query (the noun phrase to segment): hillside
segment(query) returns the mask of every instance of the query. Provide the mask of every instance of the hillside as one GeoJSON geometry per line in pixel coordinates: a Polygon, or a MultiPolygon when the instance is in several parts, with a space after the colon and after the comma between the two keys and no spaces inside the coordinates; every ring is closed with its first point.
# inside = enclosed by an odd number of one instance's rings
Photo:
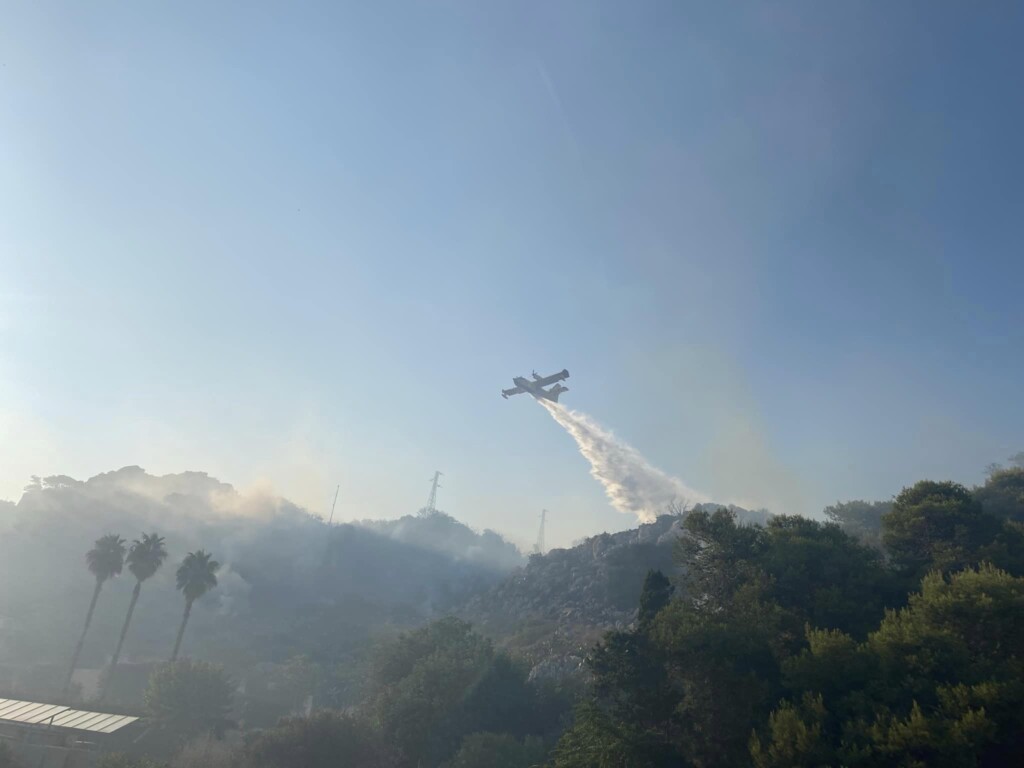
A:
{"type": "MultiPolygon", "coordinates": [[[[58,685],[88,604],[93,581],[85,566],[85,551],[102,535],[115,532],[129,541],[152,530],[166,537],[169,560],[144,587],[113,689],[121,702],[136,702],[148,668],[167,657],[184,604],[174,582],[176,567],[186,553],[203,547],[220,563],[217,587],[195,604],[182,651],[191,657],[219,662],[243,680],[254,667],[303,656],[337,671],[340,705],[355,693],[367,653],[382,639],[450,613],[469,620],[501,646],[528,660],[540,675],[572,673],[584,651],[607,628],[628,626],[633,620],[642,581],[650,568],[674,574],[673,545],[681,519],[670,514],[631,530],[592,536],[576,545],[527,558],[495,531],[477,532],[444,513],[331,525],[282,498],[242,492],[199,471],[156,477],[137,467],[127,467],[82,481],[64,476],[36,479],[17,504],[0,509],[0,556],[9,574],[0,602],[5,635],[0,646],[0,687],[41,696],[58,685]]],[[[127,571],[105,585],[81,659],[79,679],[87,697],[110,659],[134,582],[127,571]]]]}
{"type": "MultiPolygon", "coordinates": [[[[168,657],[184,604],[174,585],[175,571],[184,554],[203,547],[220,563],[217,587],[195,604],[182,652],[194,657],[218,661],[240,675],[252,664],[280,661],[301,653],[333,664],[362,651],[378,635],[422,624],[495,584],[524,559],[517,549],[494,532],[478,533],[447,515],[407,516],[395,521],[329,525],[285,499],[263,494],[246,494],[199,471],[155,477],[138,467],[127,467],[82,481],[62,476],[35,479],[17,504],[0,508],[0,559],[6,572],[0,607],[4,635],[0,648],[0,686],[42,695],[58,685],[86,611],[93,585],[84,555],[98,537],[113,532],[129,541],[152,530],[167,538],[168,561],[143,588],[120,668],[126,676],[133,664],[146,665],[168,657]]],[[[88,688],[113,651],[134,582],[127,570],[104,585],[81,660],[82,679],[88,688]]]]}
{"type": "MultiPolygon", "coordinates": [[[[672,577],[679,573],[673,554],[675,541],[681,533],[681,515],[662,515],[653,522],[628,530],[589,537],[571,548],[554,549],[545,554],[531,556],[527,564],[513,572],[493,588],[475,596],[457,610],[458,615],[474,623],[481,632],[495,639],[503,647],[535,664],[535,674],[558,676],[577,668],[587,648],[608,629],[626,627],[635,620],[638,597],[647,572],[655,568],[672,577]]],[[[730,507],[744,523],[764,522],[767,514],[730,507]]],[[[695,508],[712,511],[722,505],[702,504],[695,508]]]]}

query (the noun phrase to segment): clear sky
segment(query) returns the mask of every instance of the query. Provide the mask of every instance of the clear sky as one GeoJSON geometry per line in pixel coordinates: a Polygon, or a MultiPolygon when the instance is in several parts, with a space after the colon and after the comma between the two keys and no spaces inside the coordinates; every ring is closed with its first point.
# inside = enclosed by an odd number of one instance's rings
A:
{"type": "Polygon", "coordinates": [[[155,473],[202,469],[240,487],[262,483],[323,513],[340,483],[339,518],[395,516],[424,505],[434,469],[445,472],[439,506],[476,527],[495,527],[527,545],[546,506],[549,544],[633,524],[609,506],[571,440],[535,402],[498,397],[512,375],[569,368],[567,402],[616,431],[655,464],[711,496],[812,514],[839,498],[885,498],[919,478],[981,481],[984,466],[1024,448],[1024,191],[1024,6],[1018,3],[633,3],[587,0],[579,2],[3,3],[0,30],[0,498],[17,499],[31,474],[90,475],[135,463],[155,473]]]}

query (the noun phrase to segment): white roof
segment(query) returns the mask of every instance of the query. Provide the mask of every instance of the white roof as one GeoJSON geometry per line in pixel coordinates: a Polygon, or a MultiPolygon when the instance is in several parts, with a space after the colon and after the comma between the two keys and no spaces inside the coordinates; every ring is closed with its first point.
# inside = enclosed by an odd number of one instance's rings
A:
{"type": "Polygon", "coordinates": [[[54,705],[0,698],[0,722],[47,726],[106,734],[112,733],[139,719],[138,717],[78,710],[61,705],[54,705]]]}

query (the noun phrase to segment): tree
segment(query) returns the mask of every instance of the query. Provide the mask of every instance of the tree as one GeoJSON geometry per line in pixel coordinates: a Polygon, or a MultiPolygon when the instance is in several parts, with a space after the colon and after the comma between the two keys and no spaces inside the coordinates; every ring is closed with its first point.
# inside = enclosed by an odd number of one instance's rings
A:
{"type": "Polygon", "coordinates": [[[988,476],[984,485],[975,489],[974,494],[986,512],[1001,518],[1024,524],[1024,467],[1013,467],[1006,469],[997,469],[988,476]]]}
{"type": "Polygon", "coordinates": [[[789,701],[783,701],[769,717],[767,732],[769,738],[763,743],[756,733],[751,738],[749,749],[754,768],[816,768],[829,765],[833,752],[825,742],[822,732],[826,713],[820,696],[805,695],[801,708],[794,707],[789,701]]]}
{"type": "Polygon", "coordinates": [[[905,601],[906,588],[900,589],[899,580],[883,565],[881,552],[846,533],[837,524],[820,522],[796,516],[779,515],[772,518],[766,528],[767,545],[755,561],[771,582],[767,595],[790,615],[789,628],[797,640],[802,639],[804,626],[807,622],[816,627],[838,628],[862,638],[877,625],[887,607],[897,607],[905,601]]]}
{"type": "Polygon", "coordinates": [[[168,768],[251,768],[243,758],[239,750],[235,749],[223,740],[217,738],[207,732],[186,742],[176,754],[168,768]]]}
{"type": "Polygon", "coordinates": [[[785,663],[785,682],[790,694],[770,718],[769,726],[751,739],[751,755],[759,768],[830,765],[859,766],[892,765],[908,766],[989,767],[1024,764],[1024,663],[1018,651],[1024,647],[1024,580],[988,565],[944,576],[936,571],[923,579],[920,592],[911,596],[907,608],[889,613],[862,644],[839,631],[810,630],[807,650],[785,663]]]}
{"type": "Polygon", "coordinates": [[[128,551],[126,560],[129,571],[136,577],[136,582],[118,642],[108,672],[103,694],[105,696],[116,669],[123,646],[141,590],[142,583],[152,577],[161,566],[167,555],[163,538],[154,533],[143,534],[141,538],[134,541],[128,551]]]}
{"type": "Polygon", "coordinates": [[[273,726],[284,716],[294,716],[304,711],[303,706],[322,687],[327,688],[327,671],[304,655],[297,655],[263,673],[249,674],[245,680],[245,696],[242,711],[245,728],[273,726]]]}
{"type": "Polygon", "coordinates": [[[385,743],[369,724],[349,714],[327,710],[321,710],[308,717],[283,719],[277,726],[256,733],[245,745],[244,756],[253,768],[292,768],[297,765],[306,768],[396,768],[401,764],[400,753],[385,743]]]}
{"type": "MultiPolygon", "coordinates": [[[[556,748],[555,765],[566,768],[585,765],[642,766],[683,765],[698,766],[741,765],[750,760],[747,742],[752,730],[769,727],[769,712],[783,694],[783,664],[804,645],[804,626],[838,626],[862,638],[879,623],[885,608],[904,602],[878,550],[856,540],[837,525],[786,515],[772,517],[765,526],[740,526],[734,513],[723,508],[712,513],[697,510],[685,519],[677,553],[687,569],[676,598],[666,578],[654,572],[647,578],[635,629],[608,633],[587,659],[593,678],[591,695],[556,748]]],[[[780,734],[793,732],[790,713],[780,713],[772,725],[780,734]]]]}
{"type": "Polygon", "coordinates": [[[1020,573],[1024,533],[985,511],[977,499],[962,485],[952,482],[921,481],[911,487],[905,488],[896,498],[892,510],[883,517],[883,541],[896,568],[915,583],[931,570],[953,571],[988,561],[1020,573]]]}
{"type": "Polygon", "coordinates": [[[824,515],[829,521],[838,525],[848,534],[876,548],[881,548],[882,517],[892,509],[892,502],[888,501],[870,502],[859,500],[844,502],[839,502],[824,509],[824,515]]]}
{"type": "MultiPolygon", "coordinates": [[[[576,711],[575,720],[556,745],[554,763],[557,768],[622,768],[659,768],[668,764],[705,767],[743,764],[748,756],[745,743],[753,727],[758,727],[781,692],[780,662],[786,643],[781,640],[782,611],[765,598],[767,582],[757,579],[728,586],[729,598],[721,602],[707,599],[690,585],[688,595],[673,600],[648,620],[638,622],[634,630],[609,632],[587,659],[593,678],[590,695],[576,711]]],[[[697,577],[719,587],[727,582],[708,572],[697,577]]],[[[743,549],[750,541],[741,535],[743,549]]],[[[728,540],[735,531],[726,531],[728,540]]],[[[708,556],[713,561],[720,552],[708,556]]]]}
{"type": "Polygon", "coordinates": [[[669,604],[674,590],[668,578],[659,570],[649,570],[645,579],[640,598],[638,614],[638,620],[641,625],[647,626],[655,619],[659,611],[669,604]]]}
{"type": "Polygon", "coordinates": [[[692,513],[684,523],[685,536],[679,540],[678,555],[688,571],[682,585],[689,601],[726,611],[738,591],[756,586],[766,600],[777,603],[785,612],[787,636],[797,644],[803,639],[803,624],[841,628],[862,637],[882,616],[884,608],[900,605],[905,592],[885,567],[880,552],[845,533],[837,524],[820,522],[796,516],[772,516],[766,527],[738,525],[734,514],[722,509],[711,515],[705,512],[692,513]]]}
{"type": "Polygon", "coordinates": [[[199,550],[194,553],[188,553],[177,570],[176,577],[177,589],[183,593],[185,600],[185,608],[181,624],[177,636],[171,658],[172,663],[177,659],[181,643],[190,614],[193,603],[211,589],[217,586],[216,572],[220,569],[220,564],[212,559],[211,555],[203,550],[199,550]]]}
{"type": "Polygon", "coordinates": [[[273,676],[274,687],[278,697],[282,699],[284,704],[291,709],[301,706],[314,691],[318,682],[323,676],[323,671],[308,656],[298,655],[290,658],[279,668],[275,672],[273,676]]]}
{"type": "Polygon", "coordinates": [[[724,606],[729,603],[736,590],[756,576],[758,559],[768,545],[765,531],[761,526],[738,526],[736,513],[723,507],[711,513],[704,510],[693,512],[683,520],[684,535],[676,541],[677,559],[685,566],[687,575],[684,584],[688,597],[711,606],[724,606]]]}
{"type": "Polygon", "coordinates": [[[481,732],[505,732],[517,738],[542,733],[557,723],[557,712],[549,712],[534,686],[528,683],[526,670],[505,654],[496,652],[490,642],[473,631],[469,623],[453,618],[444,618],[416,631],[406,633],[380,650],[374,663],[370,685],[370,709],[387,742],[398,745],[412,764],[435,766],[454,755],[466,734],[481,732]]]}
{"type": "Polygon", "coordinates": [[[465,737],[458,751],[449,761],[444,764],[442,768],[529,768],[543,764],[546,757],[546,751],[541,740],[534,737],[527,737],[523,742],[505,733],[474,733],[465,737]]]}
{"type": "Polygon", "coordinates": [[[747,756],[745,742],[753,728],[761,726],[772,703],[778,700],[781,693],[781,665],[792,645],[785,628],[786,614],[768,596],[768,582],[755,580],[737,589],[728,605],[722,608],[706,604],[675,601],[659,614],[652,631],[653,641],[665,659],[665,675],[677,698],[666,728],[678,764],[687,764],[703,768],[727,765],[741,765],[747,756]]]}
{"type": "Polygon", "coordinates": [[[232,683],[220,667],[212,664],[187,659],[165,664],[156,670],[151,677],[145,695],[145,703],[152,716],[162,725],[181,737],[191,737],[204,733],[211,733],[219,737],[229,724],[228,715],[232,705],[233,693],[232,683]]]}
{"type": "Polygon", "coordinates": [[[82,631],[74,652],[63,690],[66,695],[70,687],[75,671],[103,584],[108,580],[120,574],[123,568],[125,553],[125,541],[117,534],[108,534],[95,541],[95,546],[86,553],[87,567],[94,577],[95,586],[82,631]]]}
{"type": "Polygon", "coordinates": [[[577,706],[573,724],[560,738],[555,748],[553,763],[554,768],[639,768],[658,768],[666,763],[654,762],[641,756],[638,744],[638,736],[628,724],[619,722],[592,700],[588,700],[577,706]]]}

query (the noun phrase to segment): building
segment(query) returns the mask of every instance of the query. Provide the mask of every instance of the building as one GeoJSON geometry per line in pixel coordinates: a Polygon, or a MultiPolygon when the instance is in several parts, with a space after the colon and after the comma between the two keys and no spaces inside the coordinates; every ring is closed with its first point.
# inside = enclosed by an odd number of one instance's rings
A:
{"type": "Polygon", "coordinates": [[[16,759],[35,768],[90,768],[102,752],[124,750],[144,733],[144,723],[139,717],[73,709],[66,706],[0,698],[0,740],[7,744],[16,759]]]}

